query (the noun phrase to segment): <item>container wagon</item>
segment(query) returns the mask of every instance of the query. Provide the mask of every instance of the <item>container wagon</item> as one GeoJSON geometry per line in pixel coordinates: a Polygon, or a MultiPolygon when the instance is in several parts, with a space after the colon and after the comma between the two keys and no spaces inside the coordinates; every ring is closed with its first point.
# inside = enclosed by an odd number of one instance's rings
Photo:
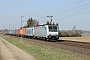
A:
{"type": "Polygon", "coordinates": [[[34,27],[30,27],[26,29],[26,36],[30,38],[33,38],[34,36],[34,27]]]}
{"type": "Polygon", "coordinates": [[[21,32],[22,37],[26,37],[26,28],[22,28],[22,34],[21,32]]]}

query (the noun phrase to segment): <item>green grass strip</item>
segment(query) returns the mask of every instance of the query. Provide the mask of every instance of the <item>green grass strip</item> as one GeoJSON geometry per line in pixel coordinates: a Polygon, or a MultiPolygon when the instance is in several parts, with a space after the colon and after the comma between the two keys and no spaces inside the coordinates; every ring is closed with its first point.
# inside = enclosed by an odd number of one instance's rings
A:
{"type": "Polygon", "coordinates": [[[11,43],[26,51],[35,57],[39,60],[90,60],[90,57],[88,56],[86,56],[75,53],[69,51],[61,50],[60,49],[49,46],[40,44],[33,42],[28,42],[24,40],[16,39],[11,37],[3,36],[2,37],[11,43]]]}

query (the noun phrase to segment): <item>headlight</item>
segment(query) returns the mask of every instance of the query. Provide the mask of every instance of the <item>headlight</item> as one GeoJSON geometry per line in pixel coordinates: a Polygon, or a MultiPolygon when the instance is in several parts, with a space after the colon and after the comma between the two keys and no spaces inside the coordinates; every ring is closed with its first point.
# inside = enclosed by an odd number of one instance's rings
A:
{"type": "Polygon", "coordinates": [[[51,34],[47,37],[50,38],[51,38],[51,34]]]}

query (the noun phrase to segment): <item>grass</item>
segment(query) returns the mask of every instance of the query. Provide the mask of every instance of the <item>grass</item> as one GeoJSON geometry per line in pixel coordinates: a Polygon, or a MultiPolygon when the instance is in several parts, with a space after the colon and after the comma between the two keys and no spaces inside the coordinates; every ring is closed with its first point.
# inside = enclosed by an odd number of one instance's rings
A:
{"type": "Polygon", "coordinates": [[[32,42],[28,42],[24,40],[19,40],[18,38],[18,40],[14,38],[5,36],[2,36],[2,37],[11,43],[12,43],[22,49],[26,51],[35,57],[39,60],[90,60],[90,57],[88,56],[86,56],[75,53],[69,51],[61,50],[57,48],[51,47],[52,46],[43,45],[36,43],[32,42]]]}

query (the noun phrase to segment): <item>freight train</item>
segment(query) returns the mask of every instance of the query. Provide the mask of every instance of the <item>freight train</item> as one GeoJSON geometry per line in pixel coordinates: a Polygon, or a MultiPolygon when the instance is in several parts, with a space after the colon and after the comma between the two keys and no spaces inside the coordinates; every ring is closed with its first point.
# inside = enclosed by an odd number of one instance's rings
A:
{"type": "Polygon", "coordinates": [[[58,30],[59,32],[59,27],[56,25],[40,25],[37,27],[32,27],[19,29],[11,30],[6,31],[8,32],[4,31],[7,32],[5,34],[19,36],[32,38],[42,39],[48,41],[46,40],[51,41],[57,41],[59,39],[59,35],[58,30]]]}

